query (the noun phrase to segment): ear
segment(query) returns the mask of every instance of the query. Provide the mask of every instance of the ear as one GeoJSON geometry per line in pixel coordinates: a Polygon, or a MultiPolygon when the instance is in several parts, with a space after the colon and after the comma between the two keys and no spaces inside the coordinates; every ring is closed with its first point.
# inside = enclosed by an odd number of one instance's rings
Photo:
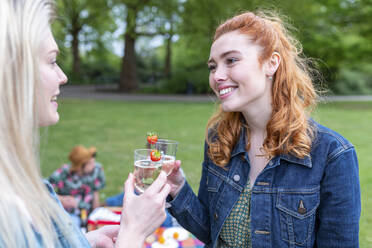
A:
{"type": "Polygon", "coordinates": [[[265,72],[267,77],[273,77],[278,68],[281,61],[281,57],[279,53],[278,52],[274,52],[271,56],[267,61],[265,64],[265,72]]]}

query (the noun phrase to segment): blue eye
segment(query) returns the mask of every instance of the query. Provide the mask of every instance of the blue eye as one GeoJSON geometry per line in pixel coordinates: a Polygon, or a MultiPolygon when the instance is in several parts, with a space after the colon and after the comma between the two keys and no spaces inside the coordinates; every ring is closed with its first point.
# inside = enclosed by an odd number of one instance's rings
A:
{"type": "Polygon", "coordinates": [[[238,59],[231,57],[233,58],[227,58],[226,61],[227,64],[232,64],[238,61],[238,59]]]}

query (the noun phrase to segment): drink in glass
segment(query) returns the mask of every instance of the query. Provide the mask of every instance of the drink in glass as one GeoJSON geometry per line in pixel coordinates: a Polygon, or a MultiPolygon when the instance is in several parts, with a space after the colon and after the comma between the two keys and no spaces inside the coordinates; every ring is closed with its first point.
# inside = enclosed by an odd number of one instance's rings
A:
{"type": "Polygon", "coordinates": [[[164,170],[165,171],[167,175],[171,174],[176,158],[176,154],[178,146],[178,142],[173,140],[163,139],[158,139],[158,140],[155,145],[155,149],[159,150],[162,154],[163,160],[162,170],[164,170]]]}
{"type": "Polygon", "coordinates": [[[133,172],[135,179],[135,188],[139,193],[143,193],[156,179],[162,170],[163,161],[162,157],[159,161],[152,161],[150,156],[152,149],[136,149],[134,153],[134,172],[133,172]]]}

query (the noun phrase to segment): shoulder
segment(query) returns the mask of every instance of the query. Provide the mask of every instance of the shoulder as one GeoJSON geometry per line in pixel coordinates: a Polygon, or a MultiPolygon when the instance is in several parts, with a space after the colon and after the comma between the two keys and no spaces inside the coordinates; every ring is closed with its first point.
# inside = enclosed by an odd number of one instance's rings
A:
{"type": "Polygon", "coordinates": [[[70,165],[68,164],[64,164],[59,168],[57,169],[50,175],[49,180],[52,183],[56,183],[58,181],[62,181],[67,179],[70,175],[70,165]]]}
{"type": "Polygon", "coordinates": [[[311,121],[311,125],[314,127],[315,133],[314,140],[312,146],[312,153],[316,152],[316,154],[324,154],[326,151],[327,159],[332,160],[342,153],[349,150],[353,150],[354,148],[353,144],[340,134],[333,130],[318,123],[314,121],[311,121]]]}
{"type": "Polygon", "coordinates": [[[55,191],[54,190],[53,186],[51,185],[49,181],[44,179],[43,182],[51,197],[61,206],[62,206],[62,205],[55,191]]]}
{"type": "Polygon", "coordinates": [[[219,124],[215,124],[214,126],[208,128],[207,133],[206,141],[210,142],[214,142],[218,139],[218,135],[217,126],[219,124]]]}
{"type": "Polygon", "coordinates": [[[44,179],[43,182],[49,193],[49,194],[53,195],[53,194],[55,195],[56,194],[52,186],[48,180],[44,179]]]}
{"type": "Polygon", "coordinates": [[[97,162],[95,163],[94,174],[99,175],[104,173],[104,169],[101,163],[97,162]]]}
{"type": "Polygon", "coordinates": [[[103,167],[101,163],[97,162],[95,162],[95,169],[99,169],[99,170],[103,169],[103,167]]]}
{"type": "Polygon", "coordinates": [[[54,171],[53,174],[56,175],[64,174],[68,174],[70,170],[70,166],[69,164],[65,164],[63,165],[59,168],[54,171]]]}
{"type": "Polygon", "coordinates": [[[96,161],[95,166],[92,176],[93,174],[93,179],[98,180],[96,179],[103,181],[105,181],[105,177],[104,170],[102,164],[101,165],[98,161],[97,163],[96,161]]]}

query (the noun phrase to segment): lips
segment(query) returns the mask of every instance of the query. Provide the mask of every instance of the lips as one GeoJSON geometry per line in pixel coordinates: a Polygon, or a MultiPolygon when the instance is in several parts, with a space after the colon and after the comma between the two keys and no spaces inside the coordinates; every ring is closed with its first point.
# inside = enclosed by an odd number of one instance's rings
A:
{"type": "Polygon", "coordinates": [[[50,101],[53,106],[57,109],[58,108],[58,104],[57,99],[58,95],[54,95],[54,97],[53,95],[50,101]]]}

